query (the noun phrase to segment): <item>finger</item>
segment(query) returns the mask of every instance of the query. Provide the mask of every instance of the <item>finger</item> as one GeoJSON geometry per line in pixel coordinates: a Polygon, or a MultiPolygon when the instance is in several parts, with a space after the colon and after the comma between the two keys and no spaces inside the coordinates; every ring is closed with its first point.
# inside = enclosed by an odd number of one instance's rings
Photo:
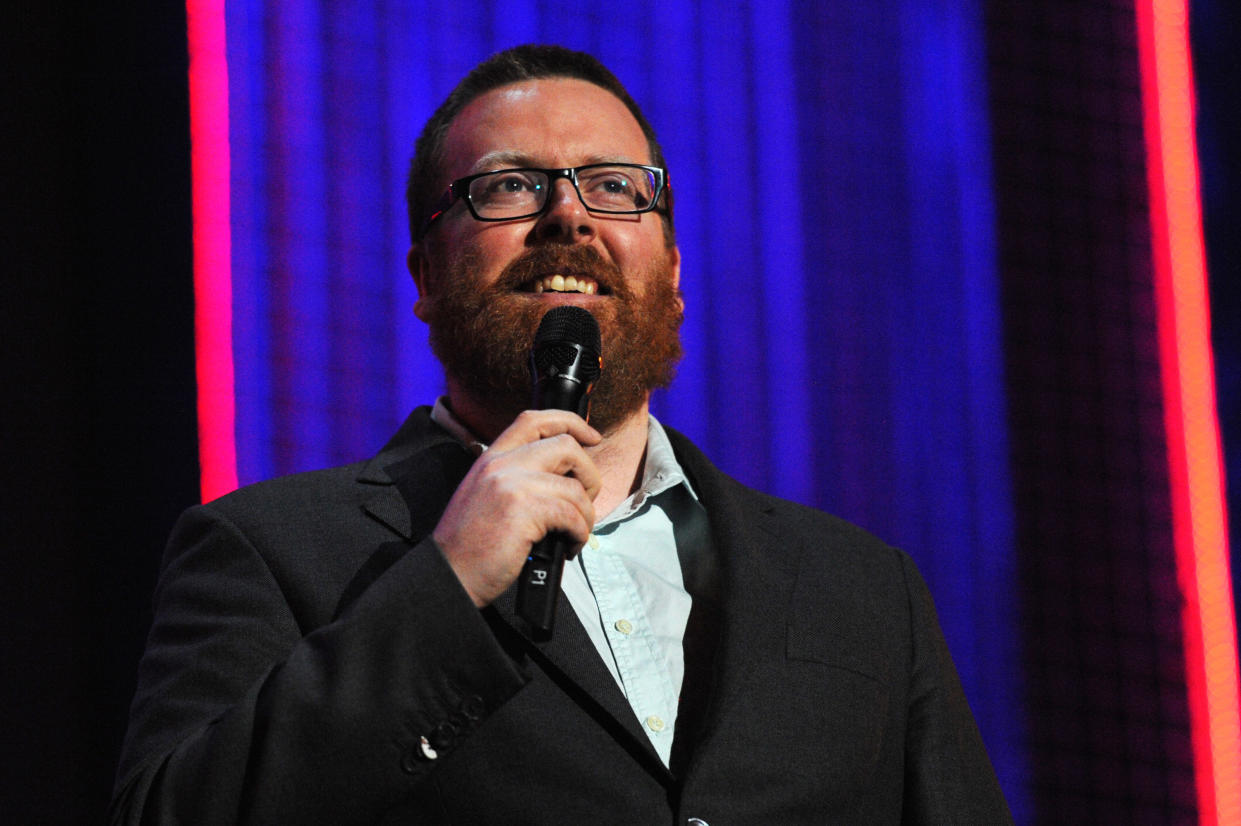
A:
{"type": "Polygon", "coordinates": [[[563,433],[558,435],[536,441],[504,452],[489,451],[485,459],[486,473],[503,475],[533,471],[559,477],[569,477],[584,490],[592,501],[601,489],[602,479],[596,464],[571,434],[563,433]]]}
{"type": "MultiPolygon", "coordinates": [[[[563,500],[547,502],[538,520],[543,528],[531,542],[530,546],[553,535],[560,535],[568,538],[575,550],[580,548],[589,538],[593,525],[588,518],[576,504],[563,500]]],[[[524,562],[524,553],[520,559],[524,562]]],[[[525,551],[529,552],[529,545],[525,551]]]]}
{"type": "Polygon", "coordinates": [[[571,434],[562,434],[551,438],[538,441],[521,449],[537,456],[537,460],[541,460],[545,471],[560,477],[569,477],[584,489],[589,499],[593,501],[601,489],[602,480],[598,467],[590,456],[571,434]]]}
{"type": "Polygon", "coordinates": [[[555,520],[557,524],[549,523],[549,528],[569,534],[580,545],[588,540],[595,521],[595,513],[592,495],[574,480],[566,477],[557,477],[549,482],[548,491],[552,498],[548,500],[558,511],[555,520]]]}
{"type": "Polygon", "coordinates": [[[572,436],[578,443],[589,446],[597,445],[602,439],[602,435],[576,413],[558,410],[528,410],[522,412],[506,430],[501,433],[491,445],[489,449],[503,451],[555,436],[565,434],[572,436]]]}
{"type": "Polygon", "coordinates": [[[582,463],[548,464],[546,470],[536,466],[527,454],[549,451],[553,446],[545,441],[513,451],[491,462],[464,498],[455,495],[450,502],[450,509],[460,500],[463,508],[470,499],[484,504],[485,519],[494,524],[524,525],[514,535],[532,543],[551,530],[565,530],[583,542],[592,528],[595,518],[593,500],[599,484],[598,472],[579,446],[566,435],[552,441],[562,440],[580,458],[582,463]],[[578,467],[581,477],[564,475],[563,470],[578,467]]]}

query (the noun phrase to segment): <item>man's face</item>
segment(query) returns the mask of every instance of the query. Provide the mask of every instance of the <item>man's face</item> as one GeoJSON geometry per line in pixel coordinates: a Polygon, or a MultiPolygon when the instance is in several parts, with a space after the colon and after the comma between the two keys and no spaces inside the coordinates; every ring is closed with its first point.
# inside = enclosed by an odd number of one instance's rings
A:
{"type": "MultiPolygon", "coordinates": [[[[497,414],[513,415],[529,406],[531,390],[526,358],[535,329],[548,308],[572,303],[590,310],[601,324],[604,370],[592,397],[592,424],[606,432],[640,407],[654,387],[666,385],[680,351],[677,333],[681,318],[678,251],[667,245],[659,214],[609,215],[590,213],[581,203],[569,180],[555,181],[546,211],[538,217],[493,223],[476,221],[462,202],[452,206],[410,253],[410,266],[420,291],[415,313],[430,325],[432,346],[451,382],[497,414]],[[576,291],[559,285],[554,276],[577,281],[576,291]]],[[[462,176],[509,167],[565,168],[600,162],[650,163],[648,145],[640,127],[620,100],[600,87],[577,79],[553,78],[518,83],[494,90],[472,101],[452,123],[446,136],[443,186],[462,176]]]]}

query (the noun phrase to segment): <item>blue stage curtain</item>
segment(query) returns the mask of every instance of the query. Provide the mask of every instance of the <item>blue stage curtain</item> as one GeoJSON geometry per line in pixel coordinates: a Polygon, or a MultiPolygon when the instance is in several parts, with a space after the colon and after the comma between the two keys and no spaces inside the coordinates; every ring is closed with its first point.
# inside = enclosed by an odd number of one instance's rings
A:
{"type": "Polygon", "coordinates": [[[416,294],[403,265],[408,240],[402,183],[417,130],[458,79],[486,55],[521,42],[553,42],[595,53],[623,80],[655,126],[665,147],[674,188],[687,310],[684,361],[673,389],[655,398],[656,415],[694,438],[722,468],[755,487],[840,514],[911,552],[931,585],[972,706],[1019,823],[1027,820],[1012,522],[980,0],[899,0],[874,4],[806,2],[719,3],[652,0],[625,2],[399,2],[395,0],[235,0],[227,5],[231,124],[234,318],[239,476],[243,482],[367,457],[382,444],[409,410],[442,392],[442,377],[411,310],[416,294]],[[719,188],[722,175],[751,183],[750,191],[719,188]]]}

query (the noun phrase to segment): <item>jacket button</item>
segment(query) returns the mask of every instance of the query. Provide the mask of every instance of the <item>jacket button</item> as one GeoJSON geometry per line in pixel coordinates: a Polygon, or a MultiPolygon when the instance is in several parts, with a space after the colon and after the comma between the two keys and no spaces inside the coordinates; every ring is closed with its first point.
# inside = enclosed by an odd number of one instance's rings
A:
{"type": "Polygon", "coordinates": [[[458,728],[450,722],[442,722],[430,733],[429,740],[430,747],[434,750],[442,750],[451,748],[458,732],[458,728]]]}
{"type": "Polygon", "coordinates": [[[485,705],[483,700],[480,696],[472,695],[463,699],[459,705],[459,710],[469,721],[478,721],[485,710],[485,705]]]}
{"type": "Polygon", "coordinates": [[[410,774],[417,773],[420,763],[437,759],[438,755],[425,736],[419,738],[418,745],[410,749],[402,755],[400,763],[403,771],[410,774]]]}
{"type": "Polygon", "coordinates": [[[705,820],[695,817],[688,819],[687,826],[710,826],[705,820]]]}
{"type": "Polygon", "coordinates": [[[431,746],[431,741],[424,737],[419,737],[416,745],[401,756],[401,768],[412,774],[418,770],[418,764],[439,758],[439,753],[431,746]]]}
{"type": "Polygon", "coordinates": [[[414,774],[417,770],[417,763],[414,750],[411,749],[402,754],[400,761],[401,769],[408,774],[414,774]]]}

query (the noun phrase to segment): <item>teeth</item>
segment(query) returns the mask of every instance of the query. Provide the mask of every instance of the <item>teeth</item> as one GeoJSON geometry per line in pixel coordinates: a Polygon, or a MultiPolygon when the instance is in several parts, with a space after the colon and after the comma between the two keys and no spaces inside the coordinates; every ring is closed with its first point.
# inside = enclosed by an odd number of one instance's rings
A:
{"type": "Polygon", "coordinates": [[[597,282],[587,277],[567,276],[557,274],[539,279],[534,282],[533,288],[535,293],[550,292],[572,292],[591,295],[596,294],[598,290],[597,282]]]}

